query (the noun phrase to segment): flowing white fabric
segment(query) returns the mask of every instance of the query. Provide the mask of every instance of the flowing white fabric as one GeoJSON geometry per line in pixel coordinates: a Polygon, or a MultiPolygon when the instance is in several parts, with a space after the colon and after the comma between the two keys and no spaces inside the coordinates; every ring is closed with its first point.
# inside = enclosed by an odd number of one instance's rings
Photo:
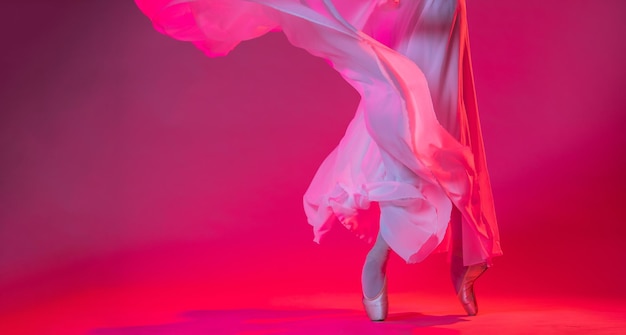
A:
{"type": "Polygon", "coordinates": [[[461,0],[405,0],[397,7],[393,1],[368,0],[136,0],[138,5],[160,31],[175,38],[192,42],[210,56],[225,55],[243,40],[254,38],[273,30],[282,30],[292,44],[328,61],[361,95],[359,107],[342,140],[321,165],[304,196],[304,207],[317,242],[330,229],[336,218],[360,237],[371,240],[380,232],[391,248],[408,262],[419,262],[441,245],[442,251],[449,248],[446,238],[452,209],[459,209],[462,218],[463,256],[465,265],[487,262],[501,253],[475,98],[465,15],[465,2],[461,0]],[[372,201],[380,206],[380,220],[367,220],[361,213],[370,209],[372,201]]]}

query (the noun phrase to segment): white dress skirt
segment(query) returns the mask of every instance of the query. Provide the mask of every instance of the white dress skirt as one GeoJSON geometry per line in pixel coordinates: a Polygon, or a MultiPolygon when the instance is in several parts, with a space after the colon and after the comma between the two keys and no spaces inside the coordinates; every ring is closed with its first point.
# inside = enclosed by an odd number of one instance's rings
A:
{"type": "Polygon", "coordinates": [[[282,31],[292,44],[328,61],[339,74],[360,93],[361,100],[353,118],[339,144],[322,163],[304,196],[304,208],[317,242],[337,221],[367,241],[375,239],[379,231],[392,250],[410,263],[419,262],[434,251],[445,251],[451,249],[449,224],[452,210],[459,212],[464,264],[490,263],[501,251],[475,96],[464,0],[401,0],[399,4],[391,0],[136,0],[137,5],[152,21],[157,30],[174,38],[192,42],[209,56],[224,56],[242,41],[260,36],[270,31],[282,31]],[[378,203],[380,216],[362,215],[374,207],[371,203],[378,203]]]}

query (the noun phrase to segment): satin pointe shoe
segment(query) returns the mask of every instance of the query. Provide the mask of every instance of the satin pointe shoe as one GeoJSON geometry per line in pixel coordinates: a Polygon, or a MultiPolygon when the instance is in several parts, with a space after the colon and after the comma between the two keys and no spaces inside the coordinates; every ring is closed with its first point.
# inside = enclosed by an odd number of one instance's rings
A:
{"type": "Polygon", "coordinates": [[[462,266],[462,260],[459,262],[453,262],[451,273],[453,282],[458,298],[466,312],[470,316],[474,316],[478,313],[478,308],[474,291],[474,282],[486,271],[488,267],[486,263],[467,266],[462,266]]]}
{"type": "Polygon", "coordinates": [[[363,305],[367,315],[372,321],[383,321],[387,317],[388,309],[387,283],[386,277],[384,280],[383,287],[378,295],[373,298],[367,298],[363,293],[363,305]]]}

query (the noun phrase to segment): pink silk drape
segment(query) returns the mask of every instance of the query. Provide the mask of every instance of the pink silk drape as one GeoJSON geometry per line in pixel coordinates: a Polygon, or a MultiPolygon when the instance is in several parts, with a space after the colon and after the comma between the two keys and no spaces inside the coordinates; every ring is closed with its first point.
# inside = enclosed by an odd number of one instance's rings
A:
{"type": "Polygon", "coordinates": [[[361,101],[344,137],[319,168],[304,197],[305,210],[317,242],[337,219],[362,238],[372,240],[379,230],[392,249],[408,262],[418,262],[437,249],[446,250],[450,248],[448,228],[453,209],[460,212],[464,261],[466,265],[488,262],[501,251],[475,96],[464,0],[434,0],[404,1],[399,5],[383,0],[135,0],[139,7],[153,22],[157,30],[174,38],[192,42],[210,56],[225,55],[242,41],[260,36],[272,30],[282,30],[292,44],[329,61],[342,77],[360,93],[361,101]],[[369,221],[359,214],[369,209],[372,201],[380,205],[380,220],[369,221]]]}

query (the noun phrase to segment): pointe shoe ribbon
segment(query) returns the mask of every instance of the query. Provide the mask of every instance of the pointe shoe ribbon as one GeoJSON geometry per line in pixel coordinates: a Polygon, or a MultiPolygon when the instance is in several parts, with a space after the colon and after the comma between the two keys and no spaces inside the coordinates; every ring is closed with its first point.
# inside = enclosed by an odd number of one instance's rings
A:
{"type": "Polygon", "coordinates": [[[380,293],[373,298],[367,298],[363,293],[363,303],[367,316],[373,321],[383,321],[387,317],[388,311],[387,281],[385,277],[382,289],[381,289],[380,293]]]}

